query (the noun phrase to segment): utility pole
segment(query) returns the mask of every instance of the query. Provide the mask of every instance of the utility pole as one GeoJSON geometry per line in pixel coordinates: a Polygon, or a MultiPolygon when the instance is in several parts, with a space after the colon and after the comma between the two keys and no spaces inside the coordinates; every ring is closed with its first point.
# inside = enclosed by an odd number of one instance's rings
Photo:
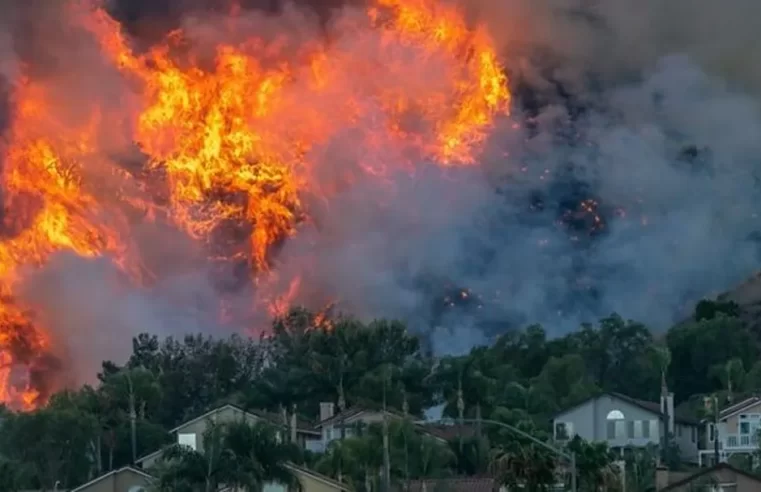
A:
{"type": "Polygon", "coordinates": [[[720,457],[719,446],[719,440],[718,427],[719,417],[718,398],[715,394],[712,396],[713,410],[713,416],[714,438],[714,453],[715,465],[719,464],[720,457]]]}

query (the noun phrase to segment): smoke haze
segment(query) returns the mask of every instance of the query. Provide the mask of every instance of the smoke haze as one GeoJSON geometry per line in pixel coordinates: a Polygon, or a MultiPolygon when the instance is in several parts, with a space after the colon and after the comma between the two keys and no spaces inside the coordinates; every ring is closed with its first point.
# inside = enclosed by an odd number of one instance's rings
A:
{"type": "MultiPolygon", "coordinates": [[[[429,333],[435,352],[459,353],[510,327],[539,321],[555,336],[615,311],[660,329],[683,317],[696,299],[721,292],[759,267],[758,167],[761,154],[761,60],[753,58],[761,38],[755,23],[761,15],[761,4],[749,1],[614,1],[458,0],[475,22],[486,21],[503,54],[514,98],[512,115],[496,122],[478,166],[448,170],[425,162],[415,174],[393,173],[384,181],[357,176],[327,203],[305,196],[312,219],[282,244],[272,260],[284,287],[298,274],[304,287],[295,301],[317,309],[337,299],[341,308],[365,318],[398,316],[419,332],[429,333]]],[[[170,227],[144,225],[130,239],[160,280],[144,290],[125,283],[109,258],[85,259],[64,252],[26,278],[20,295],[39,309],[79,382],[93,377],[101,359],[123,359],[130,349],[130,337],[145,331],[164,335],[203,331],[221,333],[215,310],[224,292],[233,309],[249,309],[256,286],[238,284],[234,266],[215,270],[187,237],[170,227]]],[[[2,90],[23,62],[55,82],[62,114],[75,125],[83,104],[117,108],[134,104],[129,84],[104,62],[92,40],[60,25],[62,2],[47,1],[15,8],[0,36],[0,110],[0,128],[11,116],[12,91],[2,90]]],[[[240,3],[246,14],[235,21],[264,39],[286,32],[294,44],[328,35],[336,54],[350,48],[382,68],[388,61],[369,44],[356,43],[355,29],[368,29],[350,1],[317,8],[261,0],[240,3]]],[[[232,2],[124,2],[108,4],[136,40],[147,45],[181,24],[200,45],[224,38],[232,2]]],[[[323,165],[313,177],[318,187],[332,186],[368,157],[380,166],[402,158],[391,149],[369,151],[349,132],[312,151],[323,165]]],[[[383,80],[392,73],[346,74],[347,84],[361,96],[369,84],[395,84],[416,92],[441,83],[449,67],[435,60],[411,65],[403,79],[383,80]]],[[[129,166],[136,157],[127,123],[116,120],[99,133],[99,145],[114,163],[86,166],[108,186],[108,168],[129,166]]],[[[329,115],[344,95],[337,92],[314,104],[329,115]]],[[[293,101],[301,101],[299,85],[290,88],[293,101]]]]}

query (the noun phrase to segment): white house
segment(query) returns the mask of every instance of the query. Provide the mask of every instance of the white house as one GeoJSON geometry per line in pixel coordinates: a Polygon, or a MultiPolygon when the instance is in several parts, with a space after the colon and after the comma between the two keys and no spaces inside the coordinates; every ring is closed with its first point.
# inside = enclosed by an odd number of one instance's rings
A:
{"type": "Polygon", "coordinates": [[[761,429],[761,397],[751,397],[721,410],[718,417],[718,422],[714,423],[712,418],[704,421],[705,430],[703,450],[700,451],[699,464],[707,463],[714,464],[715,460],[716,446],[718,441],[719,462],[725,462],[730,456],[738,454],[755,455],[759,450],[759,433],[761,429]]]}
{"type": "Polygon", "coordinates": [[[697,462],[699,458],[698,449],[699,445],[698,432],[700,425],[698,421],[678,414],[674,411],[673,393],[659,403],[639,400],[617,393],[603,393],[565,410],[556,415],[553,420],[554,436],[555,440],[560,442],[568,440],[577,435],[588,441],[606,442],[612,449],[623,449],[629,447],[659,446],[664,430],[663,420],[664,414],[668,413],[668,429],[679,448],[682,460],[690,462],[697,462]]]}

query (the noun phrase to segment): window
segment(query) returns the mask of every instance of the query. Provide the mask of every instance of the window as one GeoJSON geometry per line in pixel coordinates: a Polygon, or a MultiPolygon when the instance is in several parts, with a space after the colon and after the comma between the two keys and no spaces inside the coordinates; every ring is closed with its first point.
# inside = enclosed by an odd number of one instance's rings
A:
{"type": "Polygon", "coordinates": [[[655,437],[659,436],[660,424],[661,423],[657,420],[650,420],[650,436],[655,437]]]}
{"type": "Polygon", "coordinates": [[[607,421],[607,423],[606,436],[608,440],[612,440],[616,438],[616,428],[615,426],[616,422],[614,421],[607,421]]]}
{"type": "Polygon", "coordinates": [[[641,422],[642,428],[642,437],[645,438],[649,439],[650,437],[650,422],[648,421],[643,421],[641,422]]]}
{"type": "Polygon", "coordinates": [[[627,434],[627,438],[632,439],[635,437],[634,434],[634,421],[627,421],[626,424],[627,434]]]}
{"type": "Polygon", "coordinates": [[[607,417],[607,420],[622,420],[625,418],[624,415],[621,411],[617,410],[613,410],[608,413],[607,417]]]}
{"type": "Polygon", "coordinates": [[[750,434],[750,423],[748,422],[740,422],[740,434],[744,434],[745,435],[750,434]]]}
{"type": "Polygon", "coordinates": [[[608,413],[606,417],[607,423],[607,439],[623,438],[625,430],[624,425],[624,415],[621,411],[617,410],[613,410],[608,413]]]}
{"type": "Polygon", "coordinates": [[[197,449],[196,434],[192,433],[185,434],[181,433],[178,436],[178,444],[189,447],[195,450],[197,449]]]}
{"type": "Polygon", "coordinates": [[[637,438],[641,438],[643,433],[643,421],[635,421],[633,422],[634,430],[634,437],[637,438]]]}

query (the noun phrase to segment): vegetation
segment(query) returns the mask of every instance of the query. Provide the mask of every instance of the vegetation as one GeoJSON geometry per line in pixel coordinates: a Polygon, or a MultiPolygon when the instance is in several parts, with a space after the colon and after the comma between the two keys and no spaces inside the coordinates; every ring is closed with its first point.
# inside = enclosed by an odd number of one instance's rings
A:
{"type": "MultiPolygon", "coordinates": [[[[302,419],[317,420],[320,402],[335,402],[339,408],[383,406],[408,418],[394,420],[388,425],[389,475],[393,483],[418,478],[493,473],[502,483],[536,491],[568,478],[566,462],[500,426],[477,424],[453,433],[448,444],[420,430],[414,421],[423,418],[425,409],[442,404],[444,416],[456,419],[488,419],[512,425],[542,440],[550,440],[552,415],[601,391],[620,392],[635,398],[658,401],[663,375],[680,405],[699,411],[703,395],[718,394],[721,399],[761,390],[761,363],[758,337],[738,316],[735,306],[702,302],[693,317],[659,337],[642,324],[613,315],[561,337],[552,337],[540,325],[507,332],[489,345],[457,357],[429,357],[421,347],[421,340],[408,332],[403,324],[382,320],[366,324],[343,316],[326,322],[301,309],[275,321],[270,337],[258,340],[234,336],[225,340],[193,335],[180,340],[144,334],[134,339],[132,355],[123,367],[106,360],[96,386],[56,394],[46,407],[27,413],[4,412],[0,444],[0,491],[40,488],[46,490],[69,488],[132,462],[133,455],[142,456],[167,446],[167,459],[157,471],[162,490],[210,491],[220,483],[241,485],[257,491],[267,480],[293,481],[286,462],[302,464],[366,492],[379,490],[384,468],[384,427],[355,428],[350,436],[333,442],[324,454],[314,455],[276,438],[277,426],[214,426],[206,438],[215,445],[198,452],[170,444],[167,430],[226,402],[275,414],[274,425],[287,426],[294,412],[302,419]],[[136,449],[132,450],[130,413],[134,408],[136,449]]],[[[615,463],[605,446],[574,439],[569,445],[577,455],[580,490],[617,490],[615,463]]],[[[625,463],[632,490],[647,490],[651,485],[655,450],[632,453],[625,463]]]]}

